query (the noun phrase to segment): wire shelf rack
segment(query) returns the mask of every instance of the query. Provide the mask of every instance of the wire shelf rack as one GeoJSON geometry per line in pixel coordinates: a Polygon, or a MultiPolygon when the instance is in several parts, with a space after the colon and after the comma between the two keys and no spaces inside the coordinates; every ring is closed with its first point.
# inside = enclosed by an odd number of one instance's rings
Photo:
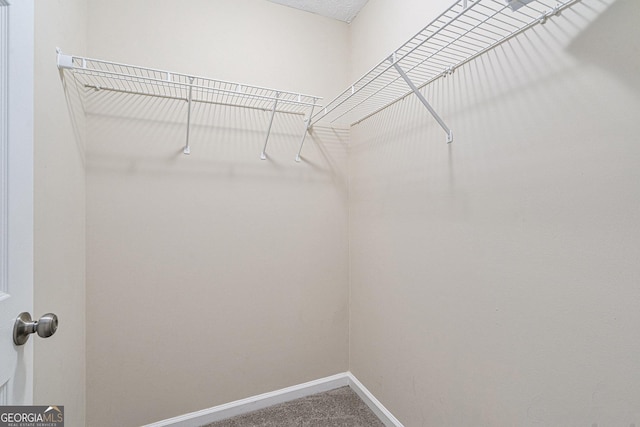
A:
{"type": "Polygon", "coordinates": [[[544,24],[549,18],[581,0],[456,0],[452,5],[408,41],[332,100],[312,117],[311,124],[319,123],[336,126],[353,126],[401,99],[415,93],[447,133],[447,143],[453,140],[452,132],[430,106],[419,90],[437,79],[453,73],[455,69],[531,27],[538,24],[544,24]]]}
{"type": "Polygon", "coordinates": [[[309,107],[318,105],[320,97],[220,80],[106,61],[58,53],[58,67],[72,72],[77,81],[84,87],[99,90],[106,90],[168,98],[187,101],[191,89],[193,102],[201,102],[266,110],[271,111],[274,101],[278,101],[278,112],[290,113],[303,115],[308,113],[309,107]]]}
{"type": "Polygon", "coordinates": [[[103,90],[138,95],[158,97],[184,101],[188,103],[187,130],[185,154],[189,154],[189,129],[192,103],[202,103],[261,110],[271,112],[271,118],[261,158],[266,159],[266,147],[275,113],[306,115],[305,136],[312,115],[322,97],[268,88],[178,73],[174,72],[64,54],[58,48],[57,67],[65,73],[71,73],[78,84],[86,89],[103,90]]]}

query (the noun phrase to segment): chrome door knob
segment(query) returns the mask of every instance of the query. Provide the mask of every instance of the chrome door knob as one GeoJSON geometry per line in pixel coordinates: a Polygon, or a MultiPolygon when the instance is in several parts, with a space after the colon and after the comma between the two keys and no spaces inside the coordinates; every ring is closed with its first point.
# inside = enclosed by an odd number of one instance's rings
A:
{"type": "Polygon", "coordinates": [[[48,313],[42,316],[39,320],[33,321],[29,312],[23,312],[15,320],[13,332],[13,339],[15,344],[19,346],[24,345],[28,340],[30,334],[36,333],[43,338],[47,338],[53,335],[56,331],[58,327],[58,317],[52,313],[48,313]]]}

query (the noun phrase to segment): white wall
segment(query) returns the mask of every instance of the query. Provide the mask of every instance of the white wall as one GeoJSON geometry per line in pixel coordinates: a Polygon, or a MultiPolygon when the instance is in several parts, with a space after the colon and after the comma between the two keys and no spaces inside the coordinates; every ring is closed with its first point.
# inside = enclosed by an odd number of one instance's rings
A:
{"type": "Polygon", "coordinates": [[[410,2],[404,1],[392,3],[386,0],[368,0],[366,5],[357,16],[350,26],[350,83],[358,79],[422,29],[454,2],[451,0],[433,0],[421,2],[410,2]]]}
{"type": "Polygon", "coordinates": [[[86,45],[86,4],[80,0],[66,0],[57,2],[35,1],[35,162],[34,167],[35,190],[34,247],[35,255],[34,298],[34,316],[40,316],[51,311],[59,316],[60,326],[56,334],[48,340],[35,339],[34,402],[43,405],[57,404],[65,406],[66,425],[73,427],[85,426],[85,188],[84,153],[82,138],[83,126],[81,116],[69,114],[69,110],[77,107],[77,102],[65,100],[65,91],[56,66],[56,46],[83,53],[86,45]],[[75,123],[71,121],[72,116],[79,120],[75,123]]]}
{"type": "Polygon", "coordinates": [[[348,84],[345,68],[348,55],[348,26],[344,23],[261,0],[220,1],[192,0],[187,2],[139,0],[134,2],[119,1],[115,3],[89,0],[90,7],[89,22],[90,53],[103,59],[169,70],[219,79],[329,97],[348,84]]]}
{"type": "MultiPolygon", "coordinates": [[[[426,89],[425,94],[453,129],[457,140],[447,147],[443,132],[415,98],[399,103],[352,129],[350,156],[350,221],[351,295],[350,369],[406,426],[627,426],[640,424],[640,383],[638,325],[640,237],[638,115],[640,108],[640,36],[637,24],[640,5],[634,0],[606,1],[584,0],[573,9],[507,43],[426,89]]],[[[424,15],[423,24],[442,10],[443,5],[414,1],[372,0],[352,25],[353,70],[360,74],[369,67],[364,58],[381,58],[390,52],[386,40],[394,28],[403,38],[419,30],[419,23],[410,32],[403,23],[424,15]],[[385,25],[379,38],[373,29],[385,25]]]]}
{"type": "MultiPolygon", "coordinates": [[[[262,162],[259,157],[269,119],[269,112],[194,104],[191,156],[182,155],[185,133],[186,103],[103,92],[88,92],[84,105],[87,115],[87,306],[88,426],[133,426],[159,420],[348,370],[348,258],[346,156],[347,134],[318,129],[305,145],[301,164],[294,161],[304,126],[300,116],[277,115],[267,151],[270,159],[262,162]]],[[[89,56],[325,96],[332,95],[347,84],[348,28],[345,24],[259,0],[95,2],[89,2],[89,56]]]]}

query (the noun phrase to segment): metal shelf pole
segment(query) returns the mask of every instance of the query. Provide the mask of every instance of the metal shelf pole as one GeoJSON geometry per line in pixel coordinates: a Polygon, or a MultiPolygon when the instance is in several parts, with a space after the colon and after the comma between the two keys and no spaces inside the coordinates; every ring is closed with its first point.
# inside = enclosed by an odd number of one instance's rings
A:
{"type": "Polygon", "coordinates": [[[453,134],[451,130],[445,123],[418,89],[416,86],[400,66],[397,62],[393,56],[389,60],[400,75],[415,94],[442,128],[444,129],[447,135],[446,142],[450,144],[453,140],[453,134]]]}
{"type": "Polygon", "coordinates": [[[187,102],[188,102],[187,122],[186,137],[186,145],[183,151],[183,153],[187,155],[190,154],[190,124],[191,120],[192,98],[192,92],[193,88],[192,84],[195,78],[191,77],[190,79],[190,83],[187,102]]]}
{"type": "Polygon", "coordinates": [[[278,103],[278,99],[280,95],[279,91],[276,95],[276,98],[274,102],[271,114],[271,116],[263,148],[260,158],[263,160],[266,160],[266,149],[270,134],[274,119],[278,103]]]}
{"type": "Polygon", "coordinates": [[[305,140],[306,136],[309,131],[311,127],[311,121],[313,114],[316,100],[314,98],[314,105],[312,105],[309,114],[308,118],[305,121],[305,129],[303,135],[301,139],[300,146],[297,155],[295,159],[296,163],[301,161],[301,153],[305,140]]]}

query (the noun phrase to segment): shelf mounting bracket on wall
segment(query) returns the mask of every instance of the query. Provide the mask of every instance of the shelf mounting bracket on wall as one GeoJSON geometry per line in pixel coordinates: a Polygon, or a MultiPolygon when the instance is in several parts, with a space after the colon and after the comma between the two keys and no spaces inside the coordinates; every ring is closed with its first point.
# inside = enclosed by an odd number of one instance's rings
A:
{"type": "Polygon", "coordinates": [[[265,140],[262,152],[260,156],[262,160],[266,160],[266,149],[270,134],[274,119],[278,103],[278,101],[280,94],[281,93],[277,92],[275,98],[272,109],[271,114],[269,125],[267,130],[267,134],[265,140]]]}
{"type": "Polygon", "coordinates": [[[190,145],[189,141],[190,133],[191,113],[192,107],[192,98],[193,84],[194,78],[189,76],[189,87],[187,103],[188,103],[187,119],[186,132],[186,144],[183,153],[187,155],[190,154],[190,145]]]}
{"type": "Polygon", "coordinates": [[[447,134],[446,141],[447,143],[451,143],[453,140],[453,131],[449,128],[420,91],[398,63],[396,56],[396,52],[388,59],[392,64],[396,70],[414,93],[447,134]]]}
{"type": "Polygon", "coordinates": [[[305,140],[306,136],[309,131],[311,127],[311,120],[313,116],[315,104],[317,101],[314,97],[314,102],[310,109],[309,115],[307,119],[305,119],[305,128],[297,155],[295,159],[296,163],[301,161],[301,153],[305,140]]]}

